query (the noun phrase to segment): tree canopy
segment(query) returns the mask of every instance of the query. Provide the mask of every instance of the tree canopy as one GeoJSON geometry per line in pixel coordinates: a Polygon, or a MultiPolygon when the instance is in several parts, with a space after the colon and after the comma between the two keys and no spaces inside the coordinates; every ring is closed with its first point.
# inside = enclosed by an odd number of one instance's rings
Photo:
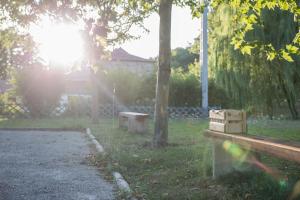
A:
{"type": "MultiPolygon", "coordinates": [[[[232,98],[235,105],[240,108],[253,107],[267,113],[272,117],[274,108],[283,102],[286,101],[293,118],[298,118],[298,113],[296,108],[296,104],[300,78],[299,55],[293,55],[293,62],[291,62],[276,56],[271,60],[267,58],[268,53],[257,48],[253,48],[251,55],[242,51],[232,42],[240,28],[241,23],[234,18],[237,9],[225,3],[215,7],[209,18],[210,26],[210,66],[212,71],[212,75],[219,85],[223,87],[232,98]]],[[[262,44],[269,43],[277,49],[284,47],[287,42],[293,40],[299,28],[297,23],[294,20],[293,14],[277,9],[272,10],[266,9],[261,14],[258,19],[265,27],[254,26],[252,31],[245,35],[245,41],[258,41],[262,44]]]]}
{"type": "MultiPolygon", "coordinates": [[[[257,50],[266,54],[267,60],[273,60],[276,58],[290,62],[293,62],[293,55],[300,55],[300,49],[299,51],[300,41],[300,33],[297,31],[294,35],[279,46],[274,44],[267,40],[265,41],[257,40],[259,39],[253,37],[251,41],[247,36],[252,33],[258,28],[263,29],[267,29],[263,21],[261,16],[267,11],[279,11],[286,15],[290,15],[293,19],[294,23],[300,23],[300,9],[298,0],[254,0],[256,1],[248,0],[211,0],[209,3],[213,10],[217,8],[221,4],[226,4],[230,6],[234,11],[232,17],[235,22],[238,26],[234,33],[234,35],[231,40],[231,44],[233,44],[235,49],[239,49],[243,54],[250,54],[257,50]]],[[[277,29],[284,30],[284,20],[279,25],[277,29]]]]}
{"type": "Polygon", "coordinates": [[[174,68],[183,67],[184,69],[188,69],[189,64],[193,63],[194,61],[199,59],[199,54],[194,53],[191,51],[191,47],[185,48],[179,47],[177,48],[172,50],[171,55],[171,67],[174,68]]]}

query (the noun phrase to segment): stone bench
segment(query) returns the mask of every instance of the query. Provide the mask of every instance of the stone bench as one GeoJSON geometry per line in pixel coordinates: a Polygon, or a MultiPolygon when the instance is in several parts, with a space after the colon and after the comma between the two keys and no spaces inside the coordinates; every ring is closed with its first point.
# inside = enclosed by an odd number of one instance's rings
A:
{"type": "Polygon", "coordinates": [[[128,112],[120,112],[119,115],[119,128],[127,128],[128,130],[128,132],[139,133],[146,133],[147,131],[148,125],[147,120],[149,116],[149,115],[144,113],[128,112]]]}
{"type": "MultiPolygon", "coordinates": [[[[206,130],[204,134],[205,138],[211,138],[213,145],[213,179],[231,172],[235,170],[233,167],[233,163],[236,158],[233,157],[242,157],[243,152],[248,152],[248,158],[250,154],[254,158],[255,153],[266,153],[273,156],[291,161],[296,162],[300,164],[300,144],[295,142],[277,140],[265,137],[260,137],[243,134],[229,134],[210,130],[206,130]]],[[[255,164],[256,159],[253,159],[255,164]]]]}

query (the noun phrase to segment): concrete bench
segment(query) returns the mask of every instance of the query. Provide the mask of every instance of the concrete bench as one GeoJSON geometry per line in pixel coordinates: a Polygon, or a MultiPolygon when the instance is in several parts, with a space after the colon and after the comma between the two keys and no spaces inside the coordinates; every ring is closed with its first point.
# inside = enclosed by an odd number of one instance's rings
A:
{"type": "Polygon", "coordinates": [[[144,113],[128,112],[120,112],[119,115],[119,128],[127,128],[128,130],[128,132],[139,133],[143,133],[147,132],[148,123],[147,122],[149,115],[144,113]]]}
{"type": "Polygon", "coordinates": [[[206,130],[204,136],[212,139],[213,145],[213,179],[231,172],[234,171],[233,164],[235,157],[242,156],[243,152],[249,152],[254,153],[253,157],[257,153],[263,152],[280,158],[296,162],[300,164],[300,144],[295,142],[290,142],[263,137],[252,136],[244,134],[228,134],[216,131],[206,130]],[[231,146],[233,148],[230,150],[231,146]]]}

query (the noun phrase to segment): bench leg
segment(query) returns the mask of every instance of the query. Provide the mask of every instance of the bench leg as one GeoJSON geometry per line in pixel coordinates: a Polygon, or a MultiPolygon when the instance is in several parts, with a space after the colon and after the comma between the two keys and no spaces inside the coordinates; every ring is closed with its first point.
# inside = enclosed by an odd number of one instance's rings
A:
{"type": "Polygon", "coordinates": [[[234,171],[233,164],[233,159],[230,154],[226,152],[222,145],[224,143],[216,141],[214,142],[213,143],[213,177],[214,179],[227,174],[234,171]]]}
{"type": "Polygon", "coordinates": [[[130,120],[128,118],[123,116],[119,116],[119,121],[118,119],[119,123],[119,128],[128,128],[128,124],[129,124],[128,120],[130,120]]]}
{"type": "Polygon", "coordinates": [[[128,132],[133,133],[135,133],[134,119],[130,117],[128,119],[128,132]]]}
{"type": "Polygon", "coordinates": [[[128,132],[137,133],[146,133],[147,131],[146,120],[137,120],[134,118],[129,118],[128,124],[129,122],[128,128],[128,132]]]}

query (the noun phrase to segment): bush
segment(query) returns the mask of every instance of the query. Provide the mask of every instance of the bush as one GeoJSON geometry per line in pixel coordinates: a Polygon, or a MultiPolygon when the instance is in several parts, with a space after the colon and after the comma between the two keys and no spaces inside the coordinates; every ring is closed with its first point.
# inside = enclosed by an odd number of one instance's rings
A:
{"type": "Polygon", "coordinates": [[[209,80],[208,92],[209,96],[209,105],[212,106],[221,106],[223,108],[227,108],[230,104],[230,99],[226,93],[225,90],[218,86],[213,80],[209,80]]]}
{"type": "Polygon", "coordinates": [[[169,102],[170,106],[187,106],[191,107],[200,105],[201,92],[200,88],[199,77],[198,77],[194,74],[193,73],[185,72],[180,68],[178,69],[172,70],[170,80],[170,91],[169,102]]]}
{"type": "MultiPolygon", "coordinates": [[[[200,106],[202,98],[201,90],[201,86],[199,78],[199,74],[196,70],[191,68],[187,71],[182,70],[184,69],[179,68],[172,71],[170,79],[170,93],[169,100],[170,106],[186,106],[191,107],[200,106]]],[[[226,107],[228,104],[228,99],[225,91],[216,85],[213,80],[209,80],[209,86],[208,90],[209,94],[209,106],[217,106],[226,107]]]]}
{"type": "Polygon", "coordinates": [[[153,77],[141,76],[135,74],[129,71],[125,70],[110,70],[105,73],[100,71],[98,74],[101,84],[99,85],[100,95],[100,103],[103,104],[108,103],[112,103],[114,94],[115,96],[116,103],[124,105],[131,105],[142,104],[144,105],[152,101],[154,97],[155,85],[153,82],[153,77]],[[114,87],[115,89],[115,95],[114,92],[114,87]]]}
{"type": "MultiPolygon", "coordinates": [[[[156,82],[156,74],[153,73],[151,76],[140,76],[126,70],[110,70],[106,72],[99,70],[98,74],[101,84],[99,85],[100,95],[100,104],[111,104],[113,100],[113,89],[115,86],[115,102],[126,106],[131,105],[154,105],[156,82]]],[[[183,107],[181,106],[193,107],[201,105],[201,91],[199,77],[199,71],[195,68],[189,68],[189,70],[184,70],[181,68],[172,69],[170,78],[169,101],[169,106],[174,106],[183,107]]],[[[220,88],[211,80],[209,82],[209,105],[218,106],[226,106],[228,103],[228,99],[225,92],[220,88]]]]}
{"type": "Polygon", "coordinates": [[[90,115],[91,109],[90,104],[91,106],[91,98],[79,96],[69,96],[68,99],[68,103],[65,113],[64,111],[64,116],[80,117],[90,115]]]}
{"type": "Polygon", "coordinates": [[[48,70],[41,65],[37,64],[32,66],[27,67],[20,70],[15,74],[15,83],[16,95],[20,96],[24,105],[28,110],[32,117],[49,116],[56,106],[58,106],[61,95],[64,89],[63,73],[58,70],[48,70]]]}

